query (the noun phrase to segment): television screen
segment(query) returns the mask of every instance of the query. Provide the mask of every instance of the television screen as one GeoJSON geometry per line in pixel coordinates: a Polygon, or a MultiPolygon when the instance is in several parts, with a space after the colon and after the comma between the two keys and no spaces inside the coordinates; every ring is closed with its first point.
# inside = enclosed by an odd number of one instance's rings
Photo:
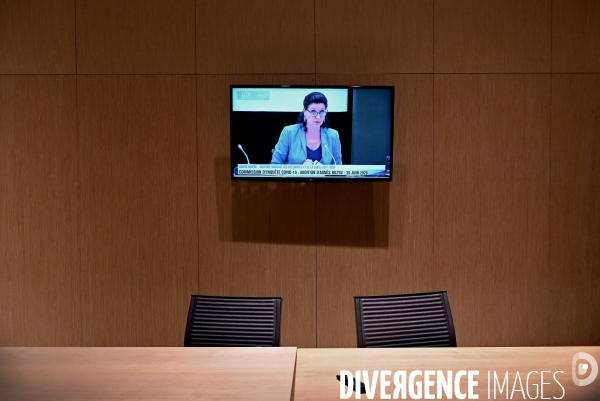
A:
{"type": "Polygon", "coordinates": [[[230,135],[232,180],[300,181],[392,181],[394,94],[394,87],[378,86],[242,86],[232,85],[231,90],[230,135]]]}

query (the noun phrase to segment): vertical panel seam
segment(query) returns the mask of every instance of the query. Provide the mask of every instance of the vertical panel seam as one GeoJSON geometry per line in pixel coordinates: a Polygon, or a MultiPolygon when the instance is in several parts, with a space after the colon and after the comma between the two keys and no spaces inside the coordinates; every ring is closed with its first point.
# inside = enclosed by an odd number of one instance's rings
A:
{"type": "Polygon", "coordinates": [[[78,62],[77,43],[77,19],[76,15],[77,13],[76,8],[77,0],[73,0],[74,4],[74,21],[75,39],[74,37],[75,43],[75,73],[77,76],[78,72],[78,62]]]}
{"type": "Polygon", "coordinates": [[[435,73],[435,0],[432,0],[432,73],[436,74],[435,73]]]}
{"type": "Polygon", "coordinates": [[[198,75],[195,75],[195,111],[195,149],[196,161],[195,165],[196,169],[196,203],[197,223],[196,227],[197,231],[197,264],[196,268],[197,272],[197,284],[196,291],[199,295],[200,291],[200,241],[199,228],[200,222],[199,199],[199,168],[198,145],[198,107],[197,103],[198,97],[198,75]]]}
{"type": "MultiPolygon", "coordinates": [[[[548,280],[546,284],[546,302],[550,302],[551,297],[550,284],[552,280],[551,250],[552,214],[552,200],[551,196],[552,192],[552,159],[553,113],[553,83],[554,79],[553,62],[553,0],[550,3],[551,12],[550,39],[550,73],[550,121],[548,147],[548,194],[548,239],[547,262],[547,276],[548,280]]],[[[548,307],[547,311],[546,326],[547,324],[546,335],[546,343],[549,347],[551,344],[551,338],[550,334],[551,326],[551,314],[552,308],[548,307]]]]}
{"type": "Polygon", "coordinates": [[[551,0],[550,3],[551,18],[550,19],[550,69],[551,75],[554,71],[553,70],[553,4],[554,0],[551,0]]]}
{"type": "MultiPolygon", "coordinates": [[[[553,118],[553,88],[554,74],[550,74],[550,122],[548,146],[549,157],[548,162],[548,218],[548,257],[547,261],[548,277],[551,282],[551,243],[552,221],[552,200],[551,196],[552,192],[552,146],[553,126],[552,122],[553,118]]],[[[552,308],[547,308],[547,345],[550,346],[550,321],[552,308]]],[[[548,282],[546,286],[547,294],[547,301],[549,301],[551,297],[550,286],[548,282]]]]}
{"type": "MultiPolygon", "coordinates": [[[[197,67],[198,58],[197,49],[198,45],[197,44],[197,0],[195,0],[194,3],[194,75],[197,77],[198,72],[197,67]]],[[[196,112],[196,117],[197,115],[197,110],[196,112]]],[[[196,91],[197,93],[197,88],[196,91]]]]}
{"type": "Polygon", "coordinates": [[[435,175],[435,167],[436,163],[435,152],[435,138],[436,140],[435,131],[435,102],[436,98],[435,85],[436,76],[435,69],[435,0],[433,0],[432,9],[432,134],[431,132],[432,138],[432,238],[433,266],[434,277],[436,277],[435,273],[436,269],[436,253],[435,232],[436,224],[435,213],[436,209],[435,194],[435,188],[436,184],[435,175]]]}
{"type": "Polygon", "coordinates": [[[315,82],[315,86],[316,84],[317,64],[317,49],[316,30],[317,26],[316,25],[316,0],[314,0],[313,3],[313,26],[314,56],[314,66],[315,82]]]}
{"type": "Polygon", "coordinates": [[[318,348],[318,241],[317,218],[317,185],[313,184],[314,190],[314,209],[313,216],[314,222],[315,250],[315,347],[318,348]]]}
{"type": "Polygon", "coordinates": [[[81,162],[81,145],[80,136],[79,113],[79,93],[78,76],[75,74],[76,94],[76,126],[77,148],[77,159],[78,173],[77,186],[78,208],[77,231],[78,235],[77,244],[77,263],[79,268],[80,316],[80,346],[83,346],[84,342],[83,333],[83,301],[83,270],[81,254],[82,244],[82,235],[81,231],[82,223],[82,204],[81,199],[82,181],[81,179],[82,175],[81,171],[82,167],[81,162]]]}
{"type": "Polygon", "coordinates": [[[196,293],[200,294],[200,236],[199,231],[200,221],[199,198],[199,163],[198,146],[199,140],[198,135],[198,82],[197,61],[198,57],[197,50],[198,47],[197,42],[197,1],[194,1],[194,45],[195,63],[194,67],[195,87],[195,108],[194,112],[195,116],[195,137],[196,141],[195,146],[196,164],[195,162],[196,170],[196,203],[197,223],[196,227],[197,231],[197,264],[196,268],[197,274],[197,282],[196,293]]]}
{"type": "Polygon", "coordinates": [[[77,38],[77,1],[73,0],[74,6],[75,54],[75,74],[76,104],[76,125],[77,159],[77,201],[78,207],[76,225],[77,223],[77,262],[79,273],[79,295],[80,321],[79,325],[80,333],[80,346],[84,346],[84,330],[83,307],[84,303],[83,294],[83,270],[81,254],[82,246],[81,224],[82,220],[82,211],[81,192],[82,188],[81,171],[82,167],[81,162],[81,146],[80,135],[79,112],[79,92],[77,38]]]}

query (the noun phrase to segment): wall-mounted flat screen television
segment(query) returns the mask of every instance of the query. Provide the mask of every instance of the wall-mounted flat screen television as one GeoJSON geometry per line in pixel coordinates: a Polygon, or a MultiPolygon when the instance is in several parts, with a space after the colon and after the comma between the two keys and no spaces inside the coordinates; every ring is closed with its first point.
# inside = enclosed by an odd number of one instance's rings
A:
{"type": "Polygon", "coordinates": [[[231,85],[231,98],[230,121],[231,175],[233,180],[287,181],[392,181],[394,107],[394,86],[245,86],[231,85]]]}

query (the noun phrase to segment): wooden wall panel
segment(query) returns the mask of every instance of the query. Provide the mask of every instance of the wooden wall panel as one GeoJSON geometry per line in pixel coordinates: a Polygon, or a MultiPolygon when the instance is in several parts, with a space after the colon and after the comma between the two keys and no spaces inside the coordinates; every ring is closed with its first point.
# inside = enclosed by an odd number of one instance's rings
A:
{"type": "Polygon", "coordinates": [[[600,303],[597,298],[600,287],[600,95],[600,74],[587,75],[553,75],[552,96],[551,186],[550,211],[550,244],[551,308],[549,333],[551,345],[600,345],[600,303]]]}
{"type": "Polygon", "coordinates": [[[553,0],[552,11],[552,72],[600,72],[600,3],[596,0],[553,0]]]}
{"type": "Polygon", "coordinates": [[[317,186],[317,303],[318,347],[355,347],[357,343],[353,296],[361,295],[379,295],[438,290],[433,274],[433,81],[432,75],[318,75],[318,84],[395,85],[395,108],[393,181],[389,183],[324,183],[317,186]]]}
{"type": "Polygon", "coordinates": [[[315,69],[314,1],[310,0],[293,1],[267,0],[204,0],[196,2],[196,32],[197,74],[268,74],[313,73],[315,69]]]}
{"type": "Polygon", "coordinates": [[[435,16],[434,30],[435,34],[434,47],[435,72],[444,73],[457,73],[478,72],[487,73],[550,72],[551,66],[551,0],[509,0],[497,1],[475,0],[435,0],[434,10],[435,16]]]}
{"type": "Polygon", "coordinates": [[[0,74],[71,74],[75,72],[75,4],[73,0],[21,0],[17,1],[0,1],[0,74]]]}
{"type": "Polygon", "coordinates": [[[459,346],[540,346],[548,344],[549,295],[548,256],[549,229],[548,218],[549,209],[550,75],[435,75],[435,138],[434,221],[435,277],[439,286],[448,290],[459,346]]]}
{"type": "Polygon", "coordinates": [[[283,297],[282,310],[281,346],[316,347],[316,294],[315,203],[315,184],[297,183],[232,182],[230,176],[229,111],[230,105],[229,84],[315,84],[312,75],[280,76],[198,76],[198,173],[199,179],[198,198],[200,237],[200,293],[211,295],[248,296],[279,296],[283,297]]]}
{"type": "Polygon", "coordinates": [[[56,76],[0,76],[0,178],[0,305],[0,346],[77,346],[81,344],[81,304],[79,280],[77,220],[78,216],[78,166],[76,119],[76,77],[56,76]]]}
{"type": "Polygon", "coordinates": [[[81,175],[81,256],[83,303],[83,346],[182,346],[190,295],[198,289],[197,179],[196,161],[195,76],[79,76],[78,80],[81,175]]]}
{"type": "Polygon", "coordinates": [[[156,0],[77,0],[77,71],[81,74],[192,74],[195,70],[194,32],[195,28],[194,14],[195,6],[194,0],[172,0],[168,1],[156,0]]]}
{"type": "Polygon", "coordinates": [[[433,71],[433,0],[373,0],[368,2],[357,0],[324,0],[316,3],[315,33],[316,73],[424,73],[433,71]]]}

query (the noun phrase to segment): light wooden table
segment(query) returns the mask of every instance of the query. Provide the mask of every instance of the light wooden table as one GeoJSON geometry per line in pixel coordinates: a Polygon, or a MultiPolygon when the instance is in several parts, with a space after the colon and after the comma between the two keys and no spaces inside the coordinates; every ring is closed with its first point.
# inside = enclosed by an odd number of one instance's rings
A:
{"type": "Polygon", "coordinates": [[[296,347],[265,348],[76,348],[12,348],[0,348],[0,400],[182,400],[290,400],[295,366],[296,347]]]}
{"type": "MultiPolygon", "coordinates": [[[[453,376],[460,370],[478,370],[480,374],[473,378],[479,383],[474,389],[480,400],[494,399],[493,389],[495,371],[501,385],[507,374],[507,385],[503,393],[496,386],[496,399],[507,399],[507,392],[515,387],[512,399],[520,400],[533,398],[535,394],[534,384],[541,385],[541,371],[552,371],[544,374],[544,398],[553,397],[561,398],[566,401],[579,400],[600,400],[600,375],[589,386],[581,387],[574,385],[572,374],[572,364],[574,355],[580,351],[592,355],[600,364],[600,347],[556,347],[522,348],[462,348],[458,348],[332,349],[298,349],[297,356],[295,382],[295,401],[340,400],[340,383],[335,377],[343,370],[351,371],[354,376],[357,370],[367,370],[371,381],[373,371],[390,370],[392,375],[385,378],[392,383],[384,394],[393,395],[394,389],[393,375],[397,371],[407,371],[406,382],[412,371],[440,370],[447,374],[447,370],[453,370],[453,376]],[[529,396],[525,388],[527,384],[527,375],[534,370],[529,379],[529,396]],[[518,391],[519,387],[517,372],[525,392],[518,391]],[[488,399],[488,372],[490,372],[490,396],[488,399]],[[552,376],[557,371],[565,372],[556,374],[557,382],[552,376]],[[556,382],[563,386],[564,391],[556,382]]],[[[467,377],[461,377],[460,387],[462,393],[467,393],[467,377]]],[[[379,381],[373,399],[381,399],[379,381]]],[[[429,393],[436,395],[436,377],[433,376],[434,384],[429,393]]],[[[423,376],[416,376],[416,380],[423,382],[423,376]]],[[[354,400],[356,395],[352,392],[350,400],[354,400]]],[[[362,394],[361,399],[368,399],[366,394],[362,394]]],[[[587,375],[579,376],[579,378],[589,377],[590,370],[587,375]]],[[[423,389],[421,395],[425,400],[425,394],[423,389]]],[[[407,390],[406,399],[411,399],[407,390]]],[[[539,393],[537,400],[542,400],[539,393]]],[[[454,393],[452,399],[457,399],[454,393]]],[[[447,399],[442,392],[443,399],[447,399]]]]}

